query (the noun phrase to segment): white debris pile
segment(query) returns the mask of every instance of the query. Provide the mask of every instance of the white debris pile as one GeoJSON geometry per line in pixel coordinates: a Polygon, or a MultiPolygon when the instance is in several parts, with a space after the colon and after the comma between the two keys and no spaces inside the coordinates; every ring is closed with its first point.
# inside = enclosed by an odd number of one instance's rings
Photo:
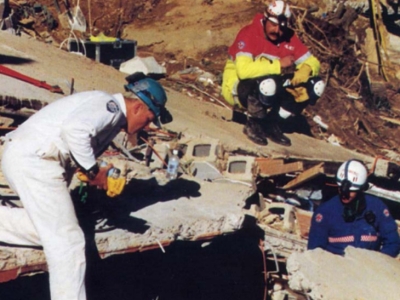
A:
{"type": "Polygon", "coordinates": [[[295,252],[291,254],[287,261],[287,269],[289,273],[289,285],[291,289],[301,292],[306,294],[314,300],[324,299],[325,300],[352,300],[356,299],[371,300],[378,300],[397,299],[400,292],[400,262],[397,260],[381,253],[374,251],[351,247],[347,247],[344,256],[335,255],[318,248],[314,250],[308,251],[301,253],[295,252]]]}

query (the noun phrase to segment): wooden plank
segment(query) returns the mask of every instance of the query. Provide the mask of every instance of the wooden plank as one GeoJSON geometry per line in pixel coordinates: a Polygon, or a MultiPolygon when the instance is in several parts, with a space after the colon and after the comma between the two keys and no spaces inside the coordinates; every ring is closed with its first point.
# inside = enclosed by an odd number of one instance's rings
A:
{"type": "Polygon", "coordinates": [[[284,159],[275,159],[260,157],[256,157],[255,160],[257,163],[262,164],[284,164],[284,159]]]}
{"type": "Polygon", "coordinates": [[[400,125],[400,120],[386,117],[384,116],[379,116],[382,120],[386,120],[384,121],[390,122],[397,125],[400,125]]]}
{"type": "Polygon", "coordinates": [[[324,163],[321,163],[305,171],[298,176],[294,179],[286,184],[283,188],[283,189],[287,189],[295,187],[309,180],[314,178],[320,174],[324,174],[324,170],[323,167],[324,163]]]}
{"type": "Polygon", "coordinates": [[[300,235],[303,238],[308,239],[311,223],[311,221],[313,213],[311,212],[296,208],[295,210],[296,224],[297,224],[300,235]]]}
{"type": "Polygon", "coordinates": [[[299,162],[287,163],[285,164],[283,159],[274,160],[270,159],[261,160],[259,159],[255,159],[256,163],[258,167],[258,171],[259,175],[263,177],[267,177],[279,175],[289,173],[303,171],[304,169],[304,164],[303,162],[299,162]]]}

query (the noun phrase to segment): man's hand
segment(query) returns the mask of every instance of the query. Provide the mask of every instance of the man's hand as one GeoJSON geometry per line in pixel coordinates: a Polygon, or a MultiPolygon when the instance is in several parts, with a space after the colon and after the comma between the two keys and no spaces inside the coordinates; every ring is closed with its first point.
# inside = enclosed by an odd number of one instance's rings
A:
{"type": "Polygon", "coordinates": [[[108,172],[113,166],[112,164],[108,164],[107,166],[100,168],[99,167],[99,171],[93,179],[91,181],[89,178],[86,174],[80,171],[77,172],[77,176],[80,181],[86,182],[90,185],[96,186],[100,189],[107,190],[108,186],[108,172]]]}
{"type": "Polygon", "coordinates": [[[296,86],[300,84],[300,83],[304,83],[308,81],[309,78],[312,71],[310,66],[306,64],[303,64],[294,74],[294,76],[291,81],[292,86],[296,86]]]}
{"type": "Polygon", "coordinates": [[[100,167],[98,172],[94,179],[88,181],[88,184],[92,186],[96,186],[100,189],[107,190],[108,186],[108,179],[107,181],[108,172],[113,166],[112,164],[108,164],[108,165],[104,167],[100,167]]]}
{"type": "Polygon", "coordinates": [[[284,57],[280,59],[280,62],[281,68],[286,68],[292,66],[294,63],[294,57],[291,55],[284,57]]]}
{"type": "Polygon", "coordinates": [[[294,98],[296,102],[301,103],[299,102],[304,102],[310,99],[306,88],[304,87],[296,87],[292,89],[290,88],[286,88],[286,91],[293,95],[294,98]]]}

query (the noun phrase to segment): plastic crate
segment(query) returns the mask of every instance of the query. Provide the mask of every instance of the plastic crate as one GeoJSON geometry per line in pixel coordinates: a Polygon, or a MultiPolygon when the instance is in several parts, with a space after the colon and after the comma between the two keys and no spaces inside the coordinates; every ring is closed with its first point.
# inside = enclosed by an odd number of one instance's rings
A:
{"type": "Polygon", "coordinates": [[[118,69],[122,63],[135,57],[137,49],[137,41],[133,40],[118,40],[114,42],[101,42],[83,41],[69,40],[68,47],[69,52],[77,52],[81,53],[87,57],[104,64],[113,66],[114,68],[118,69]]]}

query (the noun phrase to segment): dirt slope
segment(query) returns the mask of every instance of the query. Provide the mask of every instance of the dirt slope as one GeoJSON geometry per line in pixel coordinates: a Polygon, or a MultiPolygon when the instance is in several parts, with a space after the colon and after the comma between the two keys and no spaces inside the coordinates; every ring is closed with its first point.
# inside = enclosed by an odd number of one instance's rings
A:
{"type": "MultiPolygon", "coordinates": [[[[87,22],[86,33],[74,32],[77,37],[82,38],[103,33],[108,36],[120,36],[125,39],[132,39],[138,41],[138,56],[155,56],[160,63],[166,66],[169,77],[186,68],[196,66],[217,76],[216,86],[212,91],[205,89],[221,101],[224,101],[218,93],[218,84],[227,56],[227,49],[242,26],[250,22],[255,12],[262,11],[263,1],[225,0],[171,0],[167,1],[149,0],[128,1],[124,0],[90,0],[84,1],[70,0],[71,7],[80,7],[87,22]]],[[[397,142],[400,138],[400,132],[396,123],[386,119],[397,119],[400,114],[400,109],[397,104],[399,95],[390,83],[386,84],[386,99],[372,98],[364,77],[365,66],[362,62],[361,46],[345,36],[350,34],[361,42],[364,38],[365,28],[369,27],[367,18],[360,16],[348,31],[332,26],[320,18],[308,19],[303,16],[304,8],[312,4],[299,1],[293,7],[295,26],[299,24],[299,19],[303,20],[300,27],[295,28],[312,51],[322,62],[321,74],[328,82],[327,91],[314,107],[308,107],[303,114],[311,128],[296,127],[317,139],[328,141],[333,138],[343,146],[371,156],[384,156],[399,161],[397,142]],[[311,120],[316,116],[320,116],[330,127],[327,131],[311,120]],[[351,93],[362,97],[358,99],[348,97],[351,93]]],[[[28,6],[38,2],[47,8],[55,21],[54,26],[49,30],[48,17],[39,22],[39,14],[32,15],[35,23],[29,26],[21,26],[23,31],[55,46],[65,45],[65,39],[73,36],[68,28],[61,23],[66,10],[61,0],[59,12],[53,0],[19,2],[15,9],[20,12],[20,20],[26,20],[22,12],[26,12],[28,6]]],[[[329,14],[328,1],[316,0],[319,15],[324,12],[329,14]]],[[[187,88],[164,81],[163,85],[187,94],[187,88]]],[[[195,90],[190,90],[190,94],[199,94],[195,90]]],[[[287,132],[293,132],[293,128],[288,127],[287,132]]]]}
{"type": "MultiPolygon", "coordinates": [[[[241,149],[264,156],[276,157],[311,158],[326,160],[342,161],[352,157],[368,161],[373,159],[341,147],[334,146],[325,142],[299,134],[290,134],[293,143],[293,147],[285,147],[272,143],[266,147],[261,147],[249,142],[242,132],[242,126],[238,123],[226,121],[232,115],[229,109],[207,102],[203,102],[166,87],[168,98],[168,107],[174,117],[174,121],[166,126],[167,128],[184,134],[188,136],[206,136],[220,140],[231,149],[241,149]]],[[[4,32],[0,32],[0,51],[3,62],[6,66],[24,74],[45,81],[50,84],[60,86],[66,94],[70,94],[70,87],[71,79],[74,78],[74,86],[76,91],[99,89],[112,93],[122,92],[126,74],[120,72],[112,67],[101,64],[82,56],[78,56],[34,40],[23,37],[13,36],[4,32]]],[[[15,97],[19,99],[31,99],[51,102],[63,96],[0,74],[0,91],[2,98],[6,95],[15,97]]]]}

